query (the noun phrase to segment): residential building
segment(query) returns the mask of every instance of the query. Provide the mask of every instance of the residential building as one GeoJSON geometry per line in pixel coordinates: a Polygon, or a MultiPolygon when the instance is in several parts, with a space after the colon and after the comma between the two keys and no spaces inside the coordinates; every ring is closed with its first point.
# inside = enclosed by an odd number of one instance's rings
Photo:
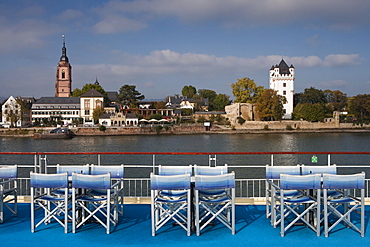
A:
{"type": "Polygon", "coordinates": [[[2,106],[2,122],[3,126],[12,127],[26,127],[31,123],[30,114],[30,110],[32,103],[36,100],[32,97],[21,97],[19,96],[15,98],[11,95],[4,103],[2,106]]]}
{"type": "Polygon", "coordinates": [[[292,119],[293,105],[294,87],[295,73],[295,69],[293,65],[289,67],[283,59],[282,59],[279,65],[272,66],[270,70],[270,89],[277,91],[278,95],[282,95],[287,99],[287,103],[283,105],[284,109],[284,114],[283,119],[292,119]]]}

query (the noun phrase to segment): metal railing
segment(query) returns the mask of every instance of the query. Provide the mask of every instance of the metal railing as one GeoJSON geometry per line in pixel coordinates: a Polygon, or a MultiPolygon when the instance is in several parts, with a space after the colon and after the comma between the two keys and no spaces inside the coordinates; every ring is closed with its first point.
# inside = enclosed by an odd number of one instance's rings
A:
{"type": "MultiPolygon", "coordinates": [[[[178,156],[182,156],[182,161],[181,165],[200,164],[192,159],[194,156],[201,157],[200,165],[216,166],[220,164],[224,165],[226,160],[232,161],[232,163],[227,162],[229,171],[235,171],[236,177],[236,196],[239,198],[265,198],[265,165],[285,165],[280,161],[285,159],[294,160],[296,164],[310,163],[313,157],[319,157],[321,161],[320,165],[331,165],[334,160],[338,160],[335,156],[345,156],[358,157],[366,157],[361,159],[360,163],[355,161],[353,164],[348,164],[346,160],[340,162],[343,164],[337,164],[338,174],[346,174],[359,172],[365,170],[370,178],[370,158],[370,152],[211,152],[194,152],[190,153],[186,152],[0,152],[0,162],[3,166],[11,162],[3,162],[5,156],[10,156],[12,160],[18,160],[14,157],[21,157],[21,163],[17,162],[19,169],[19,196],[30,196],[29,175],[30,171],[45,173],[54,173],[59,160],[63,165],[72,164],[90,164],[103,165],[107,164],[111,165],[124,163],[125,171],[125,197],[150,197],[150,181],[149,176],[150,172],[156,172],[159,165],[174,165],[177,161],[178,156]],[[140,163],[134,164],[141,156],[145,156],[140,163]],[[251,156],[259,158],[252,160],[251,156]],[[72,155],[75,159],[70,159],[72,155]],[[116,162],[118,161],[128,161],[126,162],[116,162]],[[304,158],[298,158],[299,155],[304,158]]],[[[370,190],[369,177],[366,180],[366,197],[370,199],[370,190]]],[[[291,165],[293,163],[284,163],[291,165]]]]}

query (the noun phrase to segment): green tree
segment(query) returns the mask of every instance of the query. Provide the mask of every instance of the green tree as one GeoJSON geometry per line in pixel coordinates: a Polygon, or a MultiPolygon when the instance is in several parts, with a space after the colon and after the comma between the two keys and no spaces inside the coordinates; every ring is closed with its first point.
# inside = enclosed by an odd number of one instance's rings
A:
{"type": "Polygon", "coordinates": [[[237,79],[239,80],[235,83],[230,84],[232,88],[232,92],[236,99],[235,100],[236,103],[254,103],[256,102],[258,97],[262,94],[264,89],[263,86],[257,86],[253,79],[247,78],[237,79]]]}
{"type": "Polygon", "coordinates": [[[225,110],[225,106],[229,104],[230,99],[228,98],[230,97],[225,94],[218,94],[215,98],[213,102],[214,106],[214,110],[224,111],[225,110]]]}
{"type": "Polygon", "coordinates": [[[196,93],[197,91],[195,87],[191,85],[187,86],[184,86],[182,89],[182,95],[185,96],[190,99],[193,98],[193,97],[196,93]]]}
{"type": "Polygon", "coordinates": [[[283,106],[287,101],[285,97],[281,95],[278,95],[276,90],[271,89],[265,89],[263,93],[258,97],[256,104],[256,109],[261,120],[266,120],[277,121],[281,120],[284,114],[283,106]]]}
{"type": "Polygon", "coordinates": [[[146,97],[136,90],[136,86],[134,85],[123,85],[120,89],[118,94],[117,97],[118,101],[123,105],[129,105],[129,106],[134,108],[137,107],[138,102],[141,100],[146,99],[144,98],[146,97]]]}
{"type": "Polygon", "coordinates": [[[324,94],[328,103],[327,106],[330,111],[342,111],[346,108],[348,99],[346,94],[338,90],[333,91],[329,90],[324,90],[324,94]]]}
{"type": "Polygon", "coordinates": [[[293,114],[293,118],[296,120],[303,119],[308,121],[313,122],[323,121],[325,117],[325,108],[323,104],[317,103],[313,104],[309,103],[299,103],[294,109],[293,114]]]}
{"type": "Polygon", "coordinates": [[[302,93],[295,94],[294,101],[296,105],[300,103],[303,104],[307,103],[316,104],[316,103],[325,104],[328,102],[325,94],[322,90],[314,88],[315,87],[312,87],[304,89],[304,92],[302,93]]]}
{"type": "Polygon", "coordinates": [[[209,89],[199,89],[198,91],[198,95],[204,99],[208,99],[208,110],[214,110],[214,101],[217,95],[218,94],[214,91],[209,89]]]}
{"type": "Polygon", "coordinates": [[[363,94],[361,95],[357,95],[354,97],[350,98],[348,105],[349,105],[349,113],[354,114],[360,121],[362,124],[364,121],[364,119],[366,119],[370,118],[370,94],[363,94]]]}
{"type": "Polygon", "coordinates": [[[149,119],[155,119],[160,120],[164,117],[160,114],[153,114],[149,116],[149,119]]]}

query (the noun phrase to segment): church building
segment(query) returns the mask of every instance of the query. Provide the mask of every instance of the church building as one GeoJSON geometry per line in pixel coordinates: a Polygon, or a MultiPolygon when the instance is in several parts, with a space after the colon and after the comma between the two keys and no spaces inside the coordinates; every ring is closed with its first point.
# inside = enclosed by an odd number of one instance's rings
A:
{"type": "Polygon", "coordinates": [[[295,73],[295,69],[293,65],[289,67],[283,59],[279,64],[271,67],[269,76],[270,82],[270,89],[277,91],[278,95],[286,96],[287,102],[284,106],[284,114],[283,119],[292,119],[293,105],[294,87],[295,73]]]}
{"type": "Polygon", "coordinates": [[[57,67],[56,76],[55,93],[55,97],[70,97],[72,90],[72,68],[69,62],[69,60],[66,53],[65,40],[64,34],[63,36],[63,40],[62,55],[60,59],[60,61],[57,67]]]}

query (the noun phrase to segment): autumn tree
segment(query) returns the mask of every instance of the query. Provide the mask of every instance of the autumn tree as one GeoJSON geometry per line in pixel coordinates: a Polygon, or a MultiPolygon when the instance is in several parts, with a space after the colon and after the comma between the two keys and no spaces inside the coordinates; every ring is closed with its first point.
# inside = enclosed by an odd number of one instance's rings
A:
{"type": "Polygon", "coordinates": [[[154,102],[154,108],[157,109],[165,109],[166,107],[166,103],[163,101],[158,101],[154,102]]]}
{"type": "Polygon", "coordinates": [[[146,99],[144,98],[146,97],[136,90],[136,86],[134,85],[128,85],[126,84],[121,87],[117,96],[118,101],[123,105],[127,105],[133,108],[137,107],[138,102],[141,100],[146,99]]]}
{"type": "Polygon", "coordinates": [[[190,99],[193,98],[193,97],[196,93],[197,91],[195,87],[191,85],[187,86],[184,86],[182,90],[182,95],[185,96],[190,99]]]}
{"type": "Polygon", "coordinates": [[[236,99],[235,100],[236,103],[254,103],[256,102],[258,97],[263,93],[264,87],[262,86],[257,86],[253,79],[247,78],[241,78],[243,79],[238,79],[236,83],[232,83],[231,85],[232,89],[232,92],[236,99]]]}
{"type": "Polygon", "coordinates": [[[364,119],[369,119],[370,117],[370,95],[368,94],[363,94],[361,95],[357,95],[354,97],[350,98],[348,105],[349,105],[349,111],[350,113],[355,115],[360,121],[362,124],[364,121],[364,119]]]}
{"type": "Polygon", "coordinates": [[[93,118],[95,124],[98,123],[100,116],[104,113],[104,109],[100,107],[98,107],[94,109],[92,114],[92,118],[93,118]]]}
{"type": "Polygon", "coordinates": [[[278,95],[276,90],[271,89],[265,89],[264,91],[257,99],[256,105],[256,109],[261,120],[267,120],[276,121],[281,120],[284,114],[284,112],[283,105],[288,102],[287,101],[285,97],[281,95],[278,95]]]}

